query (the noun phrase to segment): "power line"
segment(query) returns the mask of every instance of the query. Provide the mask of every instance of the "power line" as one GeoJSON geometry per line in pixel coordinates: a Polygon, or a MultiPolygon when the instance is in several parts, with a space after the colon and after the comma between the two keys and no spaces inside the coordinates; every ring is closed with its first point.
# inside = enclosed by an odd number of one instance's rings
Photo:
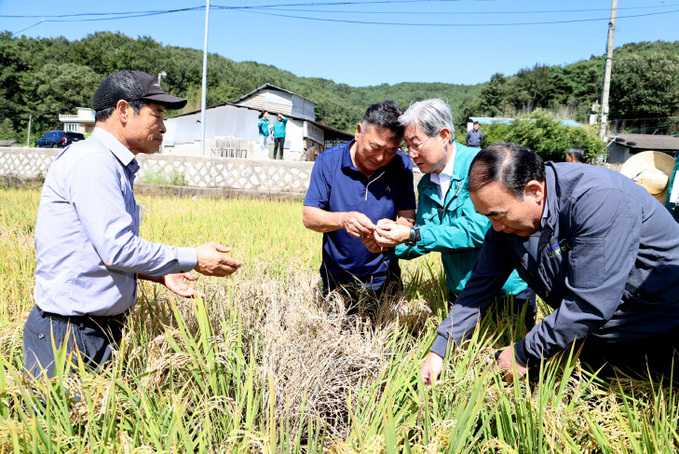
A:
{"type": "MultiPolygon", "coordinates": [[[[194,7],[190,7],[177,9],[165,10],[134,11],[122,12],[94,13],[78,13],[70,14],[48,15],[0,15],[0,17],[7,18],[69,18],[74,17],[97,16],[112,16],[135,15],[150,15],[165,14],[177,12],[181,12],[204,9],[204,6],[198,6],[194,7]]],[[[120,17],[114,18],[104,18],[109,20],[119,19],[120,17]]]]}
{"type": "MultiPolygon", "coordinates": [[[[366,25],[408,26],[413,27],[465,27],[469,28],[478,27],[505,26],[549,25],[601,21],[609,21],[609,17],[579,19],[548,21],[526,22],[500,23],[416,23],[369,21],[329,18],[312,17],[291,15],[260,11],[252,9],[243,9],[243,12],[247,12],[255,14],[289,18],[314,21],[338,23],[346,23],[366,25]]],[[[618,19],[634,18],[679,12],[679,10],[667,11],[624,16],[618,16],[618,19]]]]}
{"type": "MultiPolygon", "coordinates": [[[[447,14],[462,15],[514,15],[562,13],[579,13],[609,11],[609,9],[600,8],[584,9],[551,10],[501,11],[370,11],[337,9],[333,10],[323,9],[295,9],[277,5],[273,6],[251,6],[237,7],[215,6],[220,9],[234,9],[239,10],[269,8],[276,11],[289,12],[308,12],[364,14],[401,15],[443,15],[447,14]]],[[[665,5],[645,7],[633,7],[617,8],[620,10],[635,10],[664,9],[679,6],[679,4],[674,4],[670,5],[665,5]]],[[[312,5],[316,6],[319,4],[315,3],[312,5]]]]}
{"type": "MultiPolygon", "coordinates": [[[[213,5],[212,9],[232,10],[297,19],[318,21],[372,25],[433,26],[455,27],[459,26],[472,27],[534,25],[545,25],[608,20],[608,17],[547,21],[503,23],[467,24],[413,23],[374,21],[368,21],[289,15],[280,13],[289,12],[343,13],[395,15],[400,14],[423,14],[436,15],[447,14],[464,15],[489,14],[510,15],[520,14],[581,13],[603,11],[602,8],[562,10],[508,11],[469,11],[465,12],[445,11],[358,11],[313,9],[301,10],[288,9],[292,7],[310,6],[314,7],[379,4],[405,4],[443,2],[458,2],[462,0],[377,0],[373,1],[314,2],[236,6],[213,5]]],[[[40,21],[17,32],[19,33],[44,22],[58,23],[65,22],[91,22],[127,19],[202,10],[206,6],[200,6],[163,10],[134,11],[99,13],[84,13],[49,15],[0,15],[3,18],[40,18],[40,21]]],[[[624,16],[618,18],[633,18],[679,12],[679,10],[672,10],[624,16]]],[[[642,9],[647,10],[653,7],[628,7],[623,9],[629,10],[642,9]]],[[[657,6],[654,8],[669,8],[677,5],[667,5],[657,6]]]]}

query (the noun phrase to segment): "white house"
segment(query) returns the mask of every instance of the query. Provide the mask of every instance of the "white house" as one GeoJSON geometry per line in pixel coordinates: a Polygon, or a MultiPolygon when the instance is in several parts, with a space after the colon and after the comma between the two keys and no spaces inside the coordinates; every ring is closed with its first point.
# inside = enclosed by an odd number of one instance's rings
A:
{"type": "MultiPolygon", "coordinates": [[[[269,112],[270,126],[276,121],[276,116],[279,112],[288,118],[284,151],[284,159],[293,161],[304,160],[312,160],[324,149],[337,143],[350,140],[353,135],[315,121],[315,103],[297,94],[270,84],[266,84],[231,103],[226,103],[207,107],[205,131],[206,138],[205,151],[206,156],[217,156],[262,159],[259,147],[259,135],[257,127],[260,113],[264,111],[269,112]]],[[[167,154],[188,155],[200,155],[201,125],[201,111],[195,111],[167,119],[165,123],[167,128],[162,152],[167,154]]],[[[274,144],[270,144],[270,152],[274,144]]]]}
{"type": "Polygon", "coordinates": [[[84,134],[90,132],[94,129],[95,121],[95,113],[93,109],[85,107],[77,107],[77,115],[60,114],[59,119],[64,125],[64,131],[69,132],[75,132],[84,134]]]}

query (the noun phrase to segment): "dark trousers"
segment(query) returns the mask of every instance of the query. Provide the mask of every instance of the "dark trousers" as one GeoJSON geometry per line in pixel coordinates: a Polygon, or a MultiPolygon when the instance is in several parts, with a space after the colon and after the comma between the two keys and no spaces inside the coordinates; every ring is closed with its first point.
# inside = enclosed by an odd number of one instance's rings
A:
{"type": "Polygon", "coordinates": [[[285,136],[280,138],[274,138],[274,150],[273,155],[274,159],[283,159],[283,149],[285,140],[285,136]],[[280,158],[277,158],[277,155],[279,151],[280,153],[280,158]]]}
{"type": "Polygon", "coordinates": [[[358,313],[358,304],[361,299],[369,299],[375,301],[380,301],[385,296],[392,296],[402,290],[401,270],[397,259],[392,259],[386,274],[363,281],[357,279],[348,282],[336,280],[331,274],[326,273],[324,269],[321,270],[321,275],[323,287],[323,295],[326,299],[331,292],[336,291],[343,295],[346,301],[347,313],[352,314],[358,313]]]}
{"type": "MultiPolygon", "coordinates": [[[[35,306],[29,315],[24,326],[23,356],[25,369],[32,378],[37,378],[41,373],[51,378],[55,371],[55,354],[63,347],[66,351],[66,358],[73,366],[77,365],[80,359],[89,369],[97,370],[111,359],[113,351],[121,339],[126,316],[125,314],[113,317],[82,316],[70,317],[47,313],[35,306]]],[[[64,372],[69,372],[73,368],[67,365],[64,372]]]]}
{"type": "Polygon", "coordinates": [[[605,342],[592,336],[590,336],[580,343],[582,350],[580,354],[581,363],[593,371],[599,371],[598,376],[605,379],[613,378],[616,374],[616,369],[624,374],[633,378],[657,381],[662,379],[668,384],[671,376],[674,384],[679,384],[679,328],[644,339],[632,342],[616,343],[605,342]]]}

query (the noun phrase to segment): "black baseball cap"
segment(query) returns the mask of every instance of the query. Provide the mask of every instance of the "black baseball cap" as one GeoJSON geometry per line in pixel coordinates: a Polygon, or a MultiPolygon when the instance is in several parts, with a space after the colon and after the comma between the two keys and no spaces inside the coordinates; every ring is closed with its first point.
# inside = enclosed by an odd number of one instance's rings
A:
{"type": "Polygon", "coordinates": [[[128,101],[145,100],[164,106],[168,109],[180,109],[186,105],[187,101],[186,99],[169,95],[162,90],[155,77],[147,73],[140,71],[122,70],[109,75],[99,86],[93,98],[92,105],[96,112],[115,106],[120,99],[128,101]]]}

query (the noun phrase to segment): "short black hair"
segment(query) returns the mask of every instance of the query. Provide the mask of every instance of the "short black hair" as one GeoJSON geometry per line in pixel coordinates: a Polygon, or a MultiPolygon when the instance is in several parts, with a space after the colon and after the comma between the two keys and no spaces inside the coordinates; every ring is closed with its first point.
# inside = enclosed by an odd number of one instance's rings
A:
{"type": "Polygon", "coordinates": [[[478,153],[471,163],[469,174],[469,191],[474,192],[491,183],[498,182],[508,189],[519,199],[523,199],[524,189],[530,180],[545,181],[545,167],[544,162],[538,154],[528,148],[515,143],[503,142],[486,147],[478,153]]]}
{"type": "Polygon", "coordinates": [[[371,126],[375,126],[389,129],[394,133],[394,137],[402,138],[404,131],[404,127],[399,122],[399,118],[404,112],[397,102],[392,100],[387,100],[379,103],[370,105],[366,111],[361,123],[363,128],[366,129],[371,126]]]}
{"type": "MultiPolygon", "coordinates": [[[[142,99],[137,99],[139,100],[127,101],[132,108],[135,114],[139,114],[140,110],[147,105],[153,104],[153,102],[142,99]]],[[[115,109],[115,107],[109,107],[102,110],[95,112],[95,122],[105,121],[113,112],[115,109]]]]}
{"type": "Polygon", "coordinates": [[[585,151],[580,147],[572,147],[567,151],[567,155],[570,155],[575,158],[576,161],[581,163],[585,162],[585,151]]]}
{"type": "Polygon", "coordinates": [[[479,124],[479,122],[478,121],[474,121],[473,124],[474,125],[479,124]]]}

